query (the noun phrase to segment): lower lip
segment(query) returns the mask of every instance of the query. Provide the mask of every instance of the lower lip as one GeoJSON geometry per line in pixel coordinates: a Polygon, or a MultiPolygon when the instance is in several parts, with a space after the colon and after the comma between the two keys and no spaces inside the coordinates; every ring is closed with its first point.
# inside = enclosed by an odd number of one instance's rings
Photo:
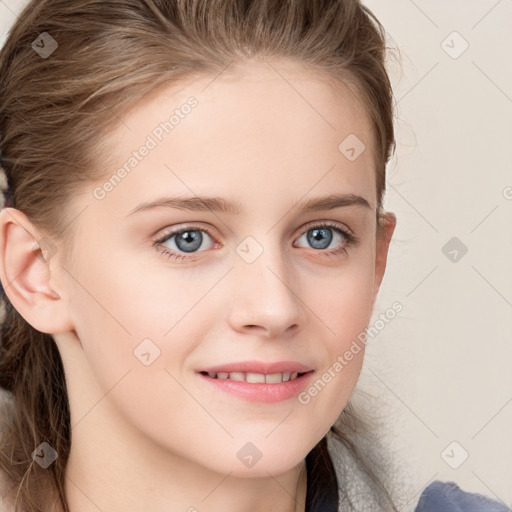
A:
{"type": "Polygon", "coordinates": [[[307,387],[313,375],[314,371],[310,371],[293,380],[279,383],[251,383],[244,381],[238,381],[227,379],[221,379],[215,378],[199,373],[198,374],[205,382],[216,388],[245,400],[257,402],[274,403],[290,399],[295,397],[307,387]]]}

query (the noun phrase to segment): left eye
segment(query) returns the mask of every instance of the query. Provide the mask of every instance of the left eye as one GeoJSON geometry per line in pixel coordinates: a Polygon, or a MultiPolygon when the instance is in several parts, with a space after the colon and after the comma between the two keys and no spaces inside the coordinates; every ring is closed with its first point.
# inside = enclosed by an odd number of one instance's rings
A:
{"type": "Polygon", "coordinates": [[[327,224],[322,224],[311,227],[303,233],[299,240],[305,237],[308,243],[312,248],[322,250],[328,249],[331,242],[336,238],[338,239],[338,243],[334,246],[337,247],[341,246],[339,249],[341,250],[354,241],[355,237],[346,231],[335,225],[327,224]]]}

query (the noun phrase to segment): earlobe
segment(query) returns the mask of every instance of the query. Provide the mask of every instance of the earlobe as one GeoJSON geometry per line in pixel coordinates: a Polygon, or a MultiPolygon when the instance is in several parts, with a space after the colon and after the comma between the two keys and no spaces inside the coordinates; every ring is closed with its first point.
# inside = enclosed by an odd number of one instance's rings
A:
{"type": "Polygon", "coordinates": [[[25,320],[37,330],[41,332],[51,334],[68,330],[73,328],[63,300],[52,284],[49,263],[47,259],[49,254],[39,242],[46,239],[40,236],[37,230],[24,213],[14,208],[3,208],[0,214],[0,279],[6,295],[8,299],[25,320]]]}

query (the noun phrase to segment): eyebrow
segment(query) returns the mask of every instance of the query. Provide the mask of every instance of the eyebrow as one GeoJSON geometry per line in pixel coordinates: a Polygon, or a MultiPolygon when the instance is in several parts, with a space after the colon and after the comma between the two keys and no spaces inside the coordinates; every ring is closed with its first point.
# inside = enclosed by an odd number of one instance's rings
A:
{"type": "MultiPolygon", "coordinates": [[[[146,211],[158,208],[172,208],[190,211],[208,211],[225,213],[235,215],[240,214],[242,207],[240,203],[236,201],[230,201],[224,198],[207,196],[196,197],[168,197],[157,199],[153,201],[142,203],[129,212],[127,216],[140,212],[146,211]]],[[[352,206],[360,206],[372,210],[372,208],[367,200],[361,196],[353,194],[332,194],[328,196],[313,198],[303,202],[294,202],[292,209],[298,206],[304,212],[312,212],[352,206]]]]}

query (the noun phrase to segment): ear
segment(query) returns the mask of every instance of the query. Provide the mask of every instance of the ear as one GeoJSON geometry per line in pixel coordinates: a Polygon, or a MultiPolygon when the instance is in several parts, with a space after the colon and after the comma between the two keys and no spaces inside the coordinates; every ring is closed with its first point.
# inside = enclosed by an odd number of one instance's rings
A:
{"type": "MultiPolygon", "coordinates": [[[[29,324],[40,332],[50,334],[72,330],[73,326],[64,301],[61,297],[55,279],[51,280],[50,267],[50,262],[57,251],[56,246],[46,237],[39,236],[38,231],[23,212],[17,209],[4,207],[0,212],[0,279],[6,295],[14,307],[29,324]]],[[[52,263],[56,265],[56,257],[52,263]]]]}
{"type": "Polygon", "coordinates": [[[395,214],[391,212],[383,212],[383,213],[380,219],[381,228],[381,232],[380,236],[377,236],[376,247],[375,274],[375,283],[374,292],[371,309],[372,312],[376,299],[385,271],[387,262],[387,258],[390,242],[395,229],[397,220],[395,214]]]}

